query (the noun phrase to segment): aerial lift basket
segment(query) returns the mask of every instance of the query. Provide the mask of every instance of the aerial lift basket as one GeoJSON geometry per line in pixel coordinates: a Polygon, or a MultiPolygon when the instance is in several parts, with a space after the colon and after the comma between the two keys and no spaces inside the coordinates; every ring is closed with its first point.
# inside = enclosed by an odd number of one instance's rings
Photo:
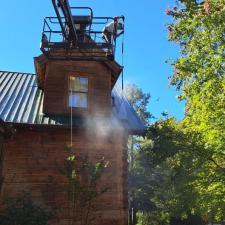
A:
{"type": "Polygon", "coordinates": [[[110,41],[106,41],[103,37],[103,28],[108,24],[114,21],[114,17],[94,17],[92,9],[89,7],[70,7],[68,0],[52,0],[52,3],[57,17],[46,17],[44,21],[41,44],[40,48],[44,55],[50,59],[68,60],[114,60],[115,55],[116,43],[116,35],[112,34],[112,37],[110,41]]]}

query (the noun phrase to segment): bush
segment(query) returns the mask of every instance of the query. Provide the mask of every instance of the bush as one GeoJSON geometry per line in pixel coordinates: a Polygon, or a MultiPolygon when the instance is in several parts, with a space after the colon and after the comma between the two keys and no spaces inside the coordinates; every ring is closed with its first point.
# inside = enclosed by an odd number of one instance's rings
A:
{"type": "Polygon", "coordinates": [[[11,198],[6,201],[3,208],[0,212],[0,225],[46,225],[50,217],[50,214],[44,209],[38,206],[34,205],[29,195],[25,195],[15,198],[11,198]]]}
{"type": "Polygon", "coordinates": [[[172,217],[171,218],[169,214],[161,211],[148,211],[144,212],[139,212],[137,213],[138,223],[137,225],[206,225],[206,222],[198,215],[188,215],[186,219],[172,217]]]}
{"type": "Polygon", "coordinates": [[[144,212],[138,212],[137,214],[138,224],[136,225],[169,225],[169,215],[166,213],[158,211],[146,211],[144,212]]]}
{"type": "Polygon", "coordinates": [[[206,222],[198,215],[188,215],[187,219],[175,218],[171,218],[171,220],[170,225],[206,225],[206,222]]]}

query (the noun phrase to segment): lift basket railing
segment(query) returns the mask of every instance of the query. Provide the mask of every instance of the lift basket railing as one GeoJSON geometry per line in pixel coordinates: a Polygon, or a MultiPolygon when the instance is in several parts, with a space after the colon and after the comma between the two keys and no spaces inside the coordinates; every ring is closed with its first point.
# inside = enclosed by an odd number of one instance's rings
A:
{"type": "Polygon", "coordinates": [[[90,9],[91,13],[87,16],[80,15],[72,16],[76,32],[76,40],[70,32],[70,28],[68,26],[66,17],[60,17],[60,21],[58,17],[46,17],[44,21],[41,44],[41,50],[47,57],[52,58],[61,59],[65,59],[69,58],[78,60],[97,59],[104,59],[102,60],[114,59],[115,54],[116,42],[116,38],[113,33],[111,40],[105,40],[103,34],[103,28],[108,24],[114,21],[113,17],[94,17],[91,9],[87,7],[71,7],[71,9],[90,9]],[[68,54],[57,54],[57,53],[65,51],[68,54]],[[83,54],[75,54],[76,52],[80,53],[83,52],[83,54]]]}

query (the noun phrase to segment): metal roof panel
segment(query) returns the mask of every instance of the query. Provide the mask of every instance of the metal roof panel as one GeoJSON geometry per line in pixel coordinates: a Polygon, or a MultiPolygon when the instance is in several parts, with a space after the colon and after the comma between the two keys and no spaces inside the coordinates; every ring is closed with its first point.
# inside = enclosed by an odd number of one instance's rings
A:
{"type": "MultiPolygon", "coordinates": [[[[38,88],[35,74],[14,72],[0,71],[0,119],[6,122],[13,123],[22,124],[45,125],[63,125],[68,126],[70,123],[70,116],[48,116],[43,114],[43,102],[44,94],[42,90],[38,88]]],[[[119,120],[128,131],[129,132],[135,134],[140,134],[145,131],[145,127],[133,108],[122,94],[121,90],[116,85],[112,91],[112,95],[115,100],[115,106],[113,107],[112,114],[112,118],[119,120]]],[[[73,124],[76,125],[82,121],[78,118],[73,118],[73,124]]]]}

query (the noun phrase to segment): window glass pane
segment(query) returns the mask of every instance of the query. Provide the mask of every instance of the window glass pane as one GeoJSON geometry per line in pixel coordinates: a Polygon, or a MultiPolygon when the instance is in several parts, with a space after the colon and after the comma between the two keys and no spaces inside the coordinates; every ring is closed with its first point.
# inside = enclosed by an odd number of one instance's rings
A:
{"type": "Polygon", "coordinates": [[[85,93],[72,93],[74,94],[70,94],[69,97],[69,105],[70,107],[74,107],[87,108],[88,106],[87,94],[85,93]]]}
{"type": "Polygon", "coordinates": [[[88,92],[88,78],[78,77],[70,77],[70,91],[79,92],[88,92]]]}
{"type": "Polygon", "coordinates": [[[78,91],[87,92],[88,90],[88,79],[86,78],[81,77],[80,79],[79,77],[80,81],[80,90],[78,91]]]}

